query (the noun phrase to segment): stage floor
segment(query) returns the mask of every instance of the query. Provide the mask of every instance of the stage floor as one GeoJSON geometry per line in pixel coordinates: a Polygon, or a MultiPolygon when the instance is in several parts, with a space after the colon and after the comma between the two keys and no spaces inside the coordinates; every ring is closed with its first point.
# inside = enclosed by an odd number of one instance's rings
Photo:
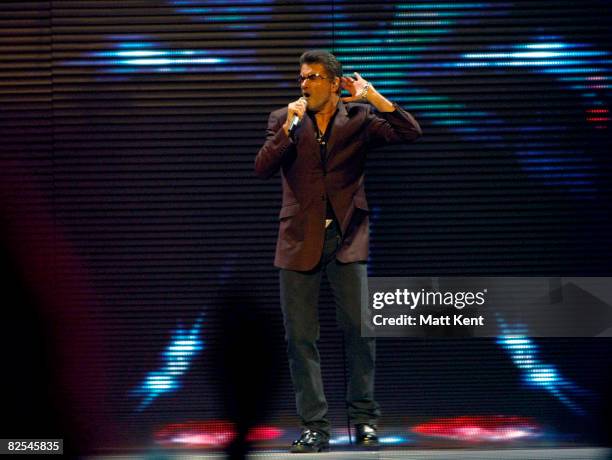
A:
{"type": "MultiPolygon", "coordinates": [[[[378,451],[361,451],[339,450],[326,453],[312,454],[291,454],[279,451],[258,451],[252,453],[247,457],[251,460],[301,459],[334,460],[346,459],[365,460],[369,459],[384,460],[406,459],[433,460],[457,460],[461,459],[480,460],[612,460],[612,450],[603,448],[552,448],[548,449],[454,449],[434,450],[412,449],[386,449],[378,451]]],[[[225,455],[218,453],[174,453],[150,452],[141,454],[90,456],[85,458],[92,460],[176,460],[223,459],[225,455]]]]}

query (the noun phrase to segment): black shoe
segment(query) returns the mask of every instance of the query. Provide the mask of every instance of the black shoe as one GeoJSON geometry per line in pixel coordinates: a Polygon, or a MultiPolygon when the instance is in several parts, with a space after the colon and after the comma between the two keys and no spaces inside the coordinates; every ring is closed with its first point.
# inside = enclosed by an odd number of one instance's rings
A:
{"type": "Polygon", "coordinates": [[[364,447],[368,448],[379,447],[379,440],[377,434],[377,430],[375,426],[368,424],[355,424],[356,438],[356,445],[359,447],[364,447]]]}
{"type": "Polygon", "coordinates": [[[321,433],[313,430],[305,429],[301,434],[300,438],[292,443],[290,450],[291,453],[313,453],[329,451],[329,441],[327,437],[321,433]]]}

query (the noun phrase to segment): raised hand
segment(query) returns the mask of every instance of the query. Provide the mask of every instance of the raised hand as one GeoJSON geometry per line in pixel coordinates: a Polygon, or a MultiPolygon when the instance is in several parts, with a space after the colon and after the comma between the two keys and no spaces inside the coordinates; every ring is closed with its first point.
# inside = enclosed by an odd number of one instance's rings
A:
{"type": "Polygon", "coordinates": [[[349,92],[351,96],[342,98],[342,101],[345,102],[364,101],[363,93],[367,86],[369,86],[369,82],[363,79],[359,73],[354,72],[354,78],[350,77],[341,77],[341,87],[349,92]]]}

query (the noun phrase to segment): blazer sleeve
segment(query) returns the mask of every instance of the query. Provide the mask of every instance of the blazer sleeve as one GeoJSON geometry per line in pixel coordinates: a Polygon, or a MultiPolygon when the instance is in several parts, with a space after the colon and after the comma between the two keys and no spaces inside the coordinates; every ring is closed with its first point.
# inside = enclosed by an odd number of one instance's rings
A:
{"type": "Polygon", "coordinates": [[[420,126],[414,117],[394,102],[395,111],[391,112],[378,112],[372,109],[368,116],[370,120],[367,130],[368,142],[372,148],[388,144],[407,143],[412,142],[422,136],[422,131],[420,126]]]}
{"type": "Polygon", "coordinates": [[[256,176],[262,179],[267,179],[271,177],[280,169],[284,155],[289,149],[294,148],[294,145],[282,128],[284,121],[282,113],[272,112],[269,117],[266,132],[266,139],[256,156],[255,161],[255,172],[256,176]]]}

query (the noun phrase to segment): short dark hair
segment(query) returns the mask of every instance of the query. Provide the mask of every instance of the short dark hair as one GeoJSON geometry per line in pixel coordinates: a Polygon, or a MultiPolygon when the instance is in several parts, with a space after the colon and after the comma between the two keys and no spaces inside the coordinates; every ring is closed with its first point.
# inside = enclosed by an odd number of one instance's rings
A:
{"type": "Polygon", "coordinates": [[[342,77],[342,65],[332,53],[324,50],[308,50],[301,55],[299,61],[301,67],[304,64],[311,64],[315,63],[323,65],[329,75],[328,76],[332,78],[338,77],[342,77]]]}

